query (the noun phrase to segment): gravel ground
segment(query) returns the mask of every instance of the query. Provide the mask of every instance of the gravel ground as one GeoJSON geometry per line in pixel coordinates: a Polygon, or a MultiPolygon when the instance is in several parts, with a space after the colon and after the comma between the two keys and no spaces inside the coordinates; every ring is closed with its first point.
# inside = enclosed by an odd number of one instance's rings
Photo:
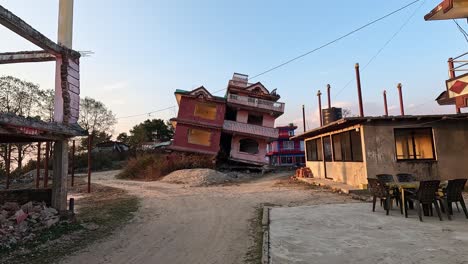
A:
{"type": "Polygon", "coordinates": [[[148,182],[117,180],[113,177],[119,172],[94,173],[93,178],[95,183],[124,189],[141,198],[142,205],[132,222],[108,239],[92,245],[67,259],[63,263],[136,263],[140,264],[151,263],[207,263],[245,263],[247,254],[251,248],[255,246],[255,239],[252,233],[251,220],[256,217],[258,208],[266,203],[284,206],[355,202],[348,196],[335,194],[319,188],[311,188],[302,184],[290,184],[287,179],[291,172],[268,175],[262,178],[226,186],[214,186],[194,188],[179,184],[172,184],[160,181],[148,182]]]}
{"type": "Polygon", "coordinates": [[[212,185],[226,183],[234,180],[226,174],[210,169],[185,169],[181,170],[175,171],[165,176],[161,181],[164,182],[189,185],[191,187],[195,187],[212,185]]]}

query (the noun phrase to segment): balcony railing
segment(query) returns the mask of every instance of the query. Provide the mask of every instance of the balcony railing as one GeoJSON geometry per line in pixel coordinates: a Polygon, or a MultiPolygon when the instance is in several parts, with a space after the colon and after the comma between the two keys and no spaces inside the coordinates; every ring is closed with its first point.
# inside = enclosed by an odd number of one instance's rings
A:
{"type": "Polygon", "coordinates": [[[244,123],[237,122],[235,121],[226,120],[224,121],[223,130],[230,132],[239,133],[240,133],[248,135],[259,136],[268,138],[273,139],[277,139],[278,137],[279,130],[274,128],[266,127],[255,125],[244,123]]]}
{"type": "Polygon", "coordinates": [[[228,94],[228,102],[230,103],[234,103],[251,107],[264,109],[282,113],[284,112],[284,103],[271,101],[255,98],[233,94],[228,94]]]}
{"type": "Polygon", "coordinates": [[[454,58],[449,58],[448,62],[449,70],[449,76],[451,79],[456,77],[458,71],[464,73],[468,72],[468,52],[467,52],[454,58]]]}

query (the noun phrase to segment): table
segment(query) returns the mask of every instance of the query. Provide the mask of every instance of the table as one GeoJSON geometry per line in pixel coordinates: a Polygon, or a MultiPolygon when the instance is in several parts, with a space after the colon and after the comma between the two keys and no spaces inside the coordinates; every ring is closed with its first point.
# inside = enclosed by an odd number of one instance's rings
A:
{"type": "MultiPolygon", "coordinates": [[[[405,217],[408,217],[406,209],[405,196],[405,189],[408,190],[417,190],[419,187],[419,181],[415,181],[411,182],[390,182],[385,184],[390,188],[396,188],[399,190],[401,197],[400,205],[401,213],[405,212],[405,217]]],[[[447,186],[445,185],[449,182],[445,181],[440,183],[440,187],[441,189],[445,187],[447,186]]]]}

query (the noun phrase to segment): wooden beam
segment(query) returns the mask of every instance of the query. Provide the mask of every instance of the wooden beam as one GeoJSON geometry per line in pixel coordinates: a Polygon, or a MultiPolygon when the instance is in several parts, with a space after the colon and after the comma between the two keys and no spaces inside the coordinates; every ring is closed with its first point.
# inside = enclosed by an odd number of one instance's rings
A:
{"type": "Polygon", "coordinates": [[[69,54],[73,58],[79,58],[80,56],[79,52],[73,50],[57,44],[48,38],[28,24],[23,20],[5,8],[0,4],[0,23],[6,27],[39,47],[52,54],[56,56],[60,56],[63,54],[69,54]]]}
{"type": "Polygon", "coordinates": [[[0,64],[25,63],[28,62],[40,62],[55,61],[56,57],[53,55],[45,51],[22,51],[20,52],[12,52],[0,53],[0,64]]]}

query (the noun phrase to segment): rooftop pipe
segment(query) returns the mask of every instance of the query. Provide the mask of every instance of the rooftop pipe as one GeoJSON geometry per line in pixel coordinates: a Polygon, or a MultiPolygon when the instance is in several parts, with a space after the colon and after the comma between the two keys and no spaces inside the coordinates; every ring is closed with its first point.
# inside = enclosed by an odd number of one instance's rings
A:
{"type": "Polygon", "coordinates": [[[306,128],[305,113],[305,107],[306,106],[302,105],[302,109],[303,121],[303,131],[306,132],[306,128]]]}
{"type": "Polygon", "coordinates": [[[384,90],[383,93],[384,104],[385,116],[388,116],[388,110],[387,101],[386,90],[384,90]]]}
{"type": "Polygon", "coordinates": [[[327,84],[327,89],[328,103],[328,107],[330,110],[331,106],[331,97],[330,92],[331,88],[330,84],[327,84]]]}
{"type": "Polygon", "coordinates": [[[400,83],[398,83],[397,87],[399,94],[400,107],[401,115],[403,116],[405,115],[404,112],[403,95],[402,97],[402,84],[400,83]]]}
{"type": "Polygon", "coordinates": [[[321,97],[321,93],[319,89],[317,94],[318,100],[319,111],[320,123],[320,127],[324,126],[323,125],[322,114],[321,97]]]}
{"type": "Polygon", "coordinates": [[[364,117],[363,105],[362,100],[361,85],[360,76],[359,67],[359,63],[356,63],[355,66],[356,75],[357,87],[358,93],[359,107],[360,117],[364,117]]]}

